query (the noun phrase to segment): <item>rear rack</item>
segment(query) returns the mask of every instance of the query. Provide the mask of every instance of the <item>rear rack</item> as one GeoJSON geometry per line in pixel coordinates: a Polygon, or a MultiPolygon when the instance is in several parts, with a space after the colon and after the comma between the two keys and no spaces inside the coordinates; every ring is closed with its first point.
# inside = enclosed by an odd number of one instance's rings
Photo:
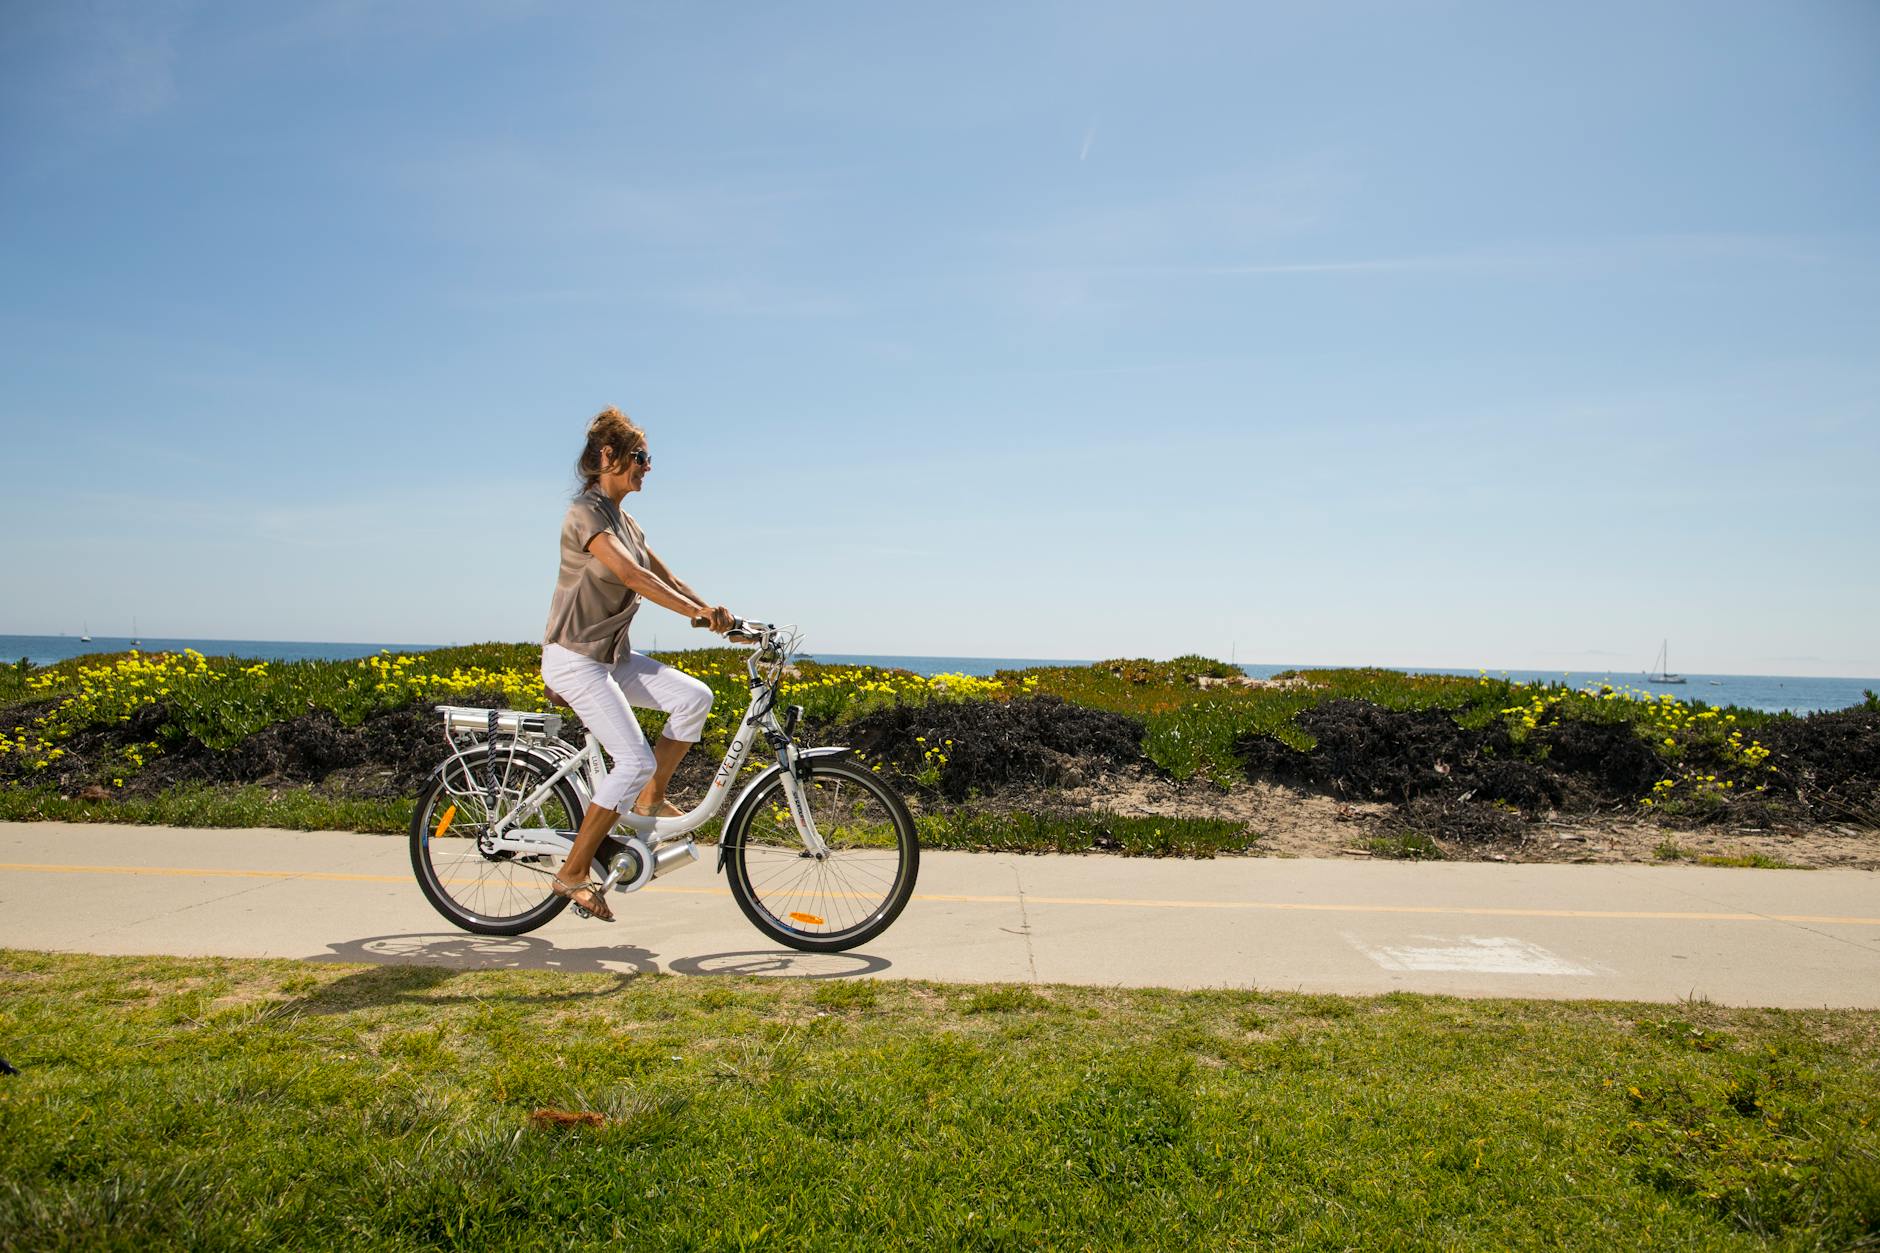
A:
{"type": "Polygon", "coordinates": [[[564,721],[560,714],[440,705],[433,707],[442,715],[447,733],[462,733],[553,738],[558,736],[564,721]]]}

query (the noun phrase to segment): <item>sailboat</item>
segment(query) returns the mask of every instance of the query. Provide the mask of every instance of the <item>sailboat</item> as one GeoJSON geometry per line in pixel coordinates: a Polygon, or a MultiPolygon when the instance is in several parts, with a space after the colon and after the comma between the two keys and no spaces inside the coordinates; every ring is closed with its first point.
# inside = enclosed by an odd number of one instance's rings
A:
{"type": "Polygon", "coordinates": [[[81,642],[91,642],[91,637],[89,634],[88,622],[82,626],[81,642]]]}
{"type": "Polygon", "coordinates": [[[140,646],[139,633],[135,616],[133,616],[133,629],[130,644],[131,648],[136,648],[140,646]]]}
{"type": "Polygon", "coordinates": [[[1654,664],[1653,670],[1645,676],[1647,682],[1663,685],[1681,685],[1687,682],[1686,678],[1668,671],[1668,639],[1661,644],[1661,650],[1654,664]]]}

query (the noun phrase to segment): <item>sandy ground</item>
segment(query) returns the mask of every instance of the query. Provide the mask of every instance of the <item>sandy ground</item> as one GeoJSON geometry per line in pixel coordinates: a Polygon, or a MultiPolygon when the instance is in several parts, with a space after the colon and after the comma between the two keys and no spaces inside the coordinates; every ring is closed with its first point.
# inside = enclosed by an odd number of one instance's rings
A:
{"type": "MultiPolygon", "coordinates": [[[[1617,815],[1608,817],[1556,816],[1525,824],[1517,837],[1489,842],[1435,840],[1445,860],[1521,862],[1646,863],[1757,855],[1797,867],[1880,870],[1880,829],[1831,826],[1789,829],[1679,828],[1617,815]]],[[[1037,803],[1072,808],[1098,808],[1119,813],[1236,819],[1259,834],[1254,856],[1374,858],[1383,855],[1370,846],[1402,830],[1397,807],[1383,803],[1350,803],[1266,783],[1245,784],[1225,792],[1207,783],[1179,783],[1142,773],[1107,777],[1089,786],[1055,790],[1032,799],[1037,803]]]]}

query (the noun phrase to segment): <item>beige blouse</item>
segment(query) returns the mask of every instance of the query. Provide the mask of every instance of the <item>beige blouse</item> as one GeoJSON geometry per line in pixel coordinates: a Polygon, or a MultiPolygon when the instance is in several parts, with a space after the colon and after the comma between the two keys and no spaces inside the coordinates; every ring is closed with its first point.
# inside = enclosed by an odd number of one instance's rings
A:
{"type": "Polygon", "coordinates": [[[629,653],[629,625],[639,606],[641,597],[622,583],[586,546],[602,531],[611,531],[637,563],[647,564],[645,535],[635,521],[597,489],[588,489],[572,502],[563,521],[560,543],[560,566],[543,639],[612,666],[629,653]]]}

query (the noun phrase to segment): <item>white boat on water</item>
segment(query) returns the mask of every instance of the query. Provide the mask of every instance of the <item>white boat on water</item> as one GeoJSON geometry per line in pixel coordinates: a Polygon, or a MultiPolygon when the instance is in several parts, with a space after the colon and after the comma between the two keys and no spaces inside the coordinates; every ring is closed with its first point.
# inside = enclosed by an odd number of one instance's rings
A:
{"type": "Polygon", "coordinates": [[[1653,684],[1668,685],[1679,685],[1687,683],[1687,678],[1668,671],[1668,639],[1661,644],[1661,650],[1655,662],[1652,670],[1645,675],[1646,681],[1653,684]]]}

